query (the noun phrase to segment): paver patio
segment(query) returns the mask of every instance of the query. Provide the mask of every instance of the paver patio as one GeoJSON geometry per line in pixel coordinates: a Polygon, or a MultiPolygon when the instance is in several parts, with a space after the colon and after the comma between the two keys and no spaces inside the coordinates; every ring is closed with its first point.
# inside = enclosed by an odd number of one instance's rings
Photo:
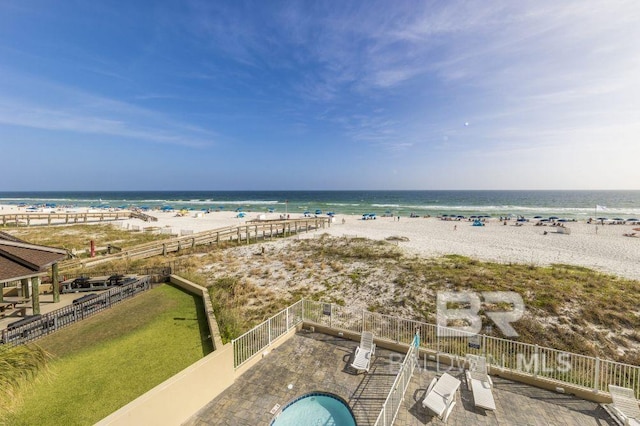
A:
{"type": "MultiPolygon", "coordinates": [[[[277,404],[283,406],[296,397],[312,391],[330,392],[339,396],[349,403],[359,425],[374,425],[397,374],[404,355],[378,347],[369,373],[356,373],[349,365],[358,342],[323,334],[300,331],[237,379],[235,383],[186,422],[187,426],[216,425],[269,425],[274,416],[270,411],[277,404]]],[[[494,413],[474,408],[472,394],[467,389],[461,372],[449,371],[464,381],[456,397],[457,404],[448,420],[450,425],[615,425],[604,409],[597,404],[568,395],[547,391],[494,376],[494,396],[497,408],[494,413]]],[[[421,403],[429,383],[436,374],[436,362],[421,360],[413,376],[396,420],[395,425],[412,425],[443,424],[438,418],[431,416],[421,403]]]]}

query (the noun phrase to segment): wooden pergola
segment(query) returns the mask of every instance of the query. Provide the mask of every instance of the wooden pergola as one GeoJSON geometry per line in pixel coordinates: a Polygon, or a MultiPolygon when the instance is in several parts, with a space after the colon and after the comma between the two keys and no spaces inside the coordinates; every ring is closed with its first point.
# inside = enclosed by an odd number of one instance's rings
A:
{"type": "Polygon", "coordinates": [[[23,299],[30,299],[33,315],[40,313],[39,287],[43,276],[47,276],[51,267],[53,298],[54,303],[59,302],[58,269],[58,262],[67,258],[68,254],[66,250],[62,249],[32,244],[16,238],[0,231],[0,302],[4,301],[4,288],[7,283],[20,281],[23,299]],[[31,283],[31,292],[29,287],[31,283]]]}

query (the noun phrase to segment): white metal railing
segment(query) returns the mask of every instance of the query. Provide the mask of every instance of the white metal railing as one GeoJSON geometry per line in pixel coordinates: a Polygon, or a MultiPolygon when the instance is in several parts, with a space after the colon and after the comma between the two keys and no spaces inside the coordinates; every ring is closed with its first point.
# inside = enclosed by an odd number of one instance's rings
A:
{"type": "Polygon", "coordinates": [[[376,338],[396,342],[410,342],[416,332],[419,336],[420,348],[435,352],[437,357],[444,356],[462,361],[467,353],[486,356],[490,368],[511,372],[531,377],[556,381],[559,385],[566,384],[579,386],[597,391],[608,392],[608,385],[612,384],[633,389],[640,399],[640,367],[530,344],[484,335],[476,335],[437,325],[359,310],[354,310],[343,306],[302,299],[280,312],[233,341],[234,367],[238,367],[265,349],[281,336],[303,321],[311,322],[332,328],[359,333],[366,331],[372,331],[376,338]]]}
{"type": "Polygon", "coordinates": [[[407,388],[411,380],[414,371],[418,363],[419,341],[419,337],[416,335],[407,353],[397,376],[379,415],[374,426],[387,426],[393,424],[397,416],[398,411],[402,403],[407,388]]]}
{"type": "Polygon", "coordinates": [[[304,301],[300,300],[294,304],[284,309],[267,320],[232,341],[234,356],[234,368],[237,368],[246,362],[269,346],[277,339],[302,322],[303,316],[303,305],[304,301]]]}
{"type": "Polygon", "coordinates": [[[363,331],[372,331],[377,338],[397,342],[409,342],[415,332],[420,335],[420,347],[435,352],[437,357],[444,356],[461,360],[468,354],[482,355],[487,358],[490,368],[507,371],[535,378],[553,380],[560,383],[579,386],[597,391],[608,392],[608,384],[635,389],[636,397],[640,399],[640,366],[631,365],[515,341],[484,335],[478,335],[422,322],[369,312],[365,310],[355,310],[342,306],[307,300],[303,300],[303,320],[334,328],[359,333],[363,331]]]}

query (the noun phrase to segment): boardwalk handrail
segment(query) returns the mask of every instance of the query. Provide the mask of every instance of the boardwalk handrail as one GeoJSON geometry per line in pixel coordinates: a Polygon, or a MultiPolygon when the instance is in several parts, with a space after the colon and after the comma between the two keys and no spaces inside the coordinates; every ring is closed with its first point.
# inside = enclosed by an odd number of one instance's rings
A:
{"type": "Polygon", "coordinates": [[[65,220],[60,224],[79,223],[86,222],[90,220],[97,220],[101,221],[108,220],[115,220],[135,218],[149,222],[159,220],[155,217],[138,211],[128,210],[120,210],[116,211],[78,212],[62,212],[58,213],[50,212],[22,212],[6,213],[0,214],[0,223],[4,226],[11,222],[15,222],[17,226],[20,220],[25,220],[29,227],[32,220],[46,220],[48,225],[53,225],[52,220],[65,220]]]}
{"type": "Polygon", "coordinates": [[[164,240],[145,243],[123,249],[119,252],[94,258],[76,259],[67,260],[59,264],[59,271],[95,265],[117,259],[140,259],[179,251],[183,249],[194,248],[199,245],[218,244],[224,241],[244,241],[248,242],[252,239],[258,240],[262,231],[262,238],[269,238],[278,235],[292,234],[322,227],[330,223],[329,218],[305,218],[301,219],[292,219],[277,221],[270,221],[263,223],[257,222],[229,227],[229,226],[164,240]]]}

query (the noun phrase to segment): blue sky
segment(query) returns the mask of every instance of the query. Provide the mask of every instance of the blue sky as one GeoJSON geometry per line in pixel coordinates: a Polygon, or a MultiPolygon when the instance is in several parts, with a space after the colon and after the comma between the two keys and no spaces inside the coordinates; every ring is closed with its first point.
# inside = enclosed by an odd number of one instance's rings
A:
{"type": "Polygon", "coordinates": [[[640,189],[640,3],[636,1],[388,1],[60,1],[3,0],[0,4],[0,190],[354,189],[640,189]]]}

